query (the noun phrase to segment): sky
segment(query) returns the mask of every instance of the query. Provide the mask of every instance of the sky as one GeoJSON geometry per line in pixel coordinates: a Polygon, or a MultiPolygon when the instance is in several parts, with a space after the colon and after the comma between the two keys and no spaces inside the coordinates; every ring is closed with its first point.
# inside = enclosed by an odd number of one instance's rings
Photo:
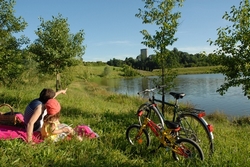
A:
{"type": "MultiPolygon", "coordinates": [[[[140,43],[143,41],[143,35],[139,32],[144,29],[145,29],[152,34],[159,28],[154,25],[150,25],[142,24],[142,20],[134,16],[139,12],[138,8],[143,9],[145,3],[141,0],[16,0],[16,3],[14,7],[16,17],[21,16],[29,24],[22,33],[18,33],[27,36],[32,42],[39,37],[34,33],[41,24],[40,17],[47,21],[52,20],[52,16],[57,17],[60,13],[63,18],[67,18],[70,30],[70,33],[75,34],[81,30],[84,30],[85,35],[85,39],[83,43],[86,47],[85,53],[83,56],[83,60],[87,62],[92,62],[101,61],[106,62],[114,58],[116,59],[123,60],[130,57],[135,58],[140,54],[140,50],[146,48],[148,51],[148,55],[155,54],[153,50],[140,43]]],[[[240,2],[239,0],[186,0],[181,8],[177,9],[181,12],[181,18],[178,20],[180,24],[175,35],[178,39],[172,46],[168,46],[169,51],[176,47],[180,51],[187,52],[191,54],[199,53],[205,51],[207,54],[212,52],[217,47],[213,46],[210,46],[207,40],[211,39],[213,41],[217,39],[217,28],[222,27],[226,27],[229,23],[225,21],[222,17],[226,11],[230,12],[233,5],[238,7],[240,2]]]]}

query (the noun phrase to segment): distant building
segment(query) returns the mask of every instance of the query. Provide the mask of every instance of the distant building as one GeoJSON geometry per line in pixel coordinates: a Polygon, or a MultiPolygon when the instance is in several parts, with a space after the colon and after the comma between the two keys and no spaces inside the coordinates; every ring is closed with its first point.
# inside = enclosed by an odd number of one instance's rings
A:
{"type": "Polygon", "coordinates": [[[135,58],[139,61],[145,61],[147,58],[147,49],[143,49],[139,50],[142,52],[135,58]]]}
{"type": "Polygon", "coordinates": [[[141,49],[141,53],[142,57],[147,57],[147,49],[141,49]]]}

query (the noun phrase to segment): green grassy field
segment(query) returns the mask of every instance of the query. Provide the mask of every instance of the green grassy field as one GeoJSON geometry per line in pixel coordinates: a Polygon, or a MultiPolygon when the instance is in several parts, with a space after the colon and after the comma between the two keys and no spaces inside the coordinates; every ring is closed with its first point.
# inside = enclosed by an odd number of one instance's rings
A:
{"type": "MultiPolygon", "coordinates": [[[[214,70],[219,66],[206,66],[204,67],[195,67],[179,68],[175,68],[172,70],[176,70],[178,74],[196,74],[209,73],[213,73],[213,69],[214,70]]],[[[85,67],[89,73],[96,75],[101,74],[104,70],[105,66],[94,66],[88,67],[89,66],[85,67]]],[[[112,70],[110,70],[110,74],[108,77],[112,78],[117,77],[122,77],[118,74],[122,74],[121,69],[120,67],[108,67],[112,70]]],[[[153,72],[148,71],[136,70],[143,76],[150,76],[159,75],[161,70],[160,69],[156,69],[152,71],[153,72]]]]}
{"type": "MultiPolygon", "coordinates": [[[[76,140],[64,141],[56,143],[43,143],[35,145],[29,145],[20,140],[0,140],[0,151],[2,155],[0,159],[0,163],[2,167],[9,166],[31,167],[36,166],[73,166],[96,167],[104,167],[108,166],[115,167],[158,167],[163,166],[176,167],[199,166],[206,167],[216,166],[221,167],[250,166],[250,150],[248,138],[250,134],[249,118],[244,119],[244,122],[240,125],[228,120],[228,119],[223,113],[215,112],[205,117],[208,122],[214,125],[214,132],[215,152],[212,157],[206,156],[204,161],[195,163],[191,162],[178,162],[173,159],[170,152],[167,152],[163,149],[153,155],[149,149],[140,154],[134,152],[132,148],[126,140],[125,135],[126,128],[130,125],[137,122],[135,114],[136,109],[145,101],[137,97],[133,97],[125,95],[119,95],[108,92],[103,88],[88,80],[96,78],[102,71],[101,67],[96,68],[92,67],[78,67],[71,71],[75,79],[68,87],[68,91],[66,95],[61,95],[57,98],[62,107],[61,114],[61,118],[62,122],[75,126],[81,124],[88,125],[101,136],[97,139],[86,139],[81,142],[76,140]],[[92,70],[96,70],[95,74],[92,70]]],[[[20,86],[16,89],[0,88],[0,99],[2,103],[9,103],[18,111],[23,112],[29,101],[38,96],[41,90],[45,87],[49,87],[54,88],[54,80],[46,82],[37,82],[30,86],[20,86]]],[[[241,117],[236,119],[243,120],[241,117]]],[[[113,70],[117,73],[120,71],[113,70]]]]}

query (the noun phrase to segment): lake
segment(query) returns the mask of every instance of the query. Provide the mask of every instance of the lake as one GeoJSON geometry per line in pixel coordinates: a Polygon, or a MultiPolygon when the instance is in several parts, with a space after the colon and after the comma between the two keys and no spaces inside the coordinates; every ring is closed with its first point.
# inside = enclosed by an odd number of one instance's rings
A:
{"type": "MultiPolygon", "coordinates": [[[[189,103],[193,104],[197,108],[206,110],[207,113],[211,113],[215,111],[225,112],[224,113],[230,116],[250,116],[250,102],[246,96],[245,97],[240,87],[233,87],[228,90],[225,95],[221,96],[216,90],[224,83],[224,76],[221,74],[193,74],[191,75],[179,75],[175,80],[176,86],[170,90],[177,92],[184,93],[187,95],[182,99],[180,99],[180,102],[185,103],[189,103]]],[[[147,88],[153,88],[154,86],[152,81],[154,77],[141,77],[139,78],[133,78],[111,79],[104,79],[101,84],[108,87],[107,89],[110,91],[122,94],[125,94],[133,96],[137,96],[137,92],[138,92],[147,88]]],[[[167,93],[165,97],[166,101],[174,100],[172,96],[167,93]]],[[[156,95],[157,98],[161,98],[161,95],[156,95]]]]}

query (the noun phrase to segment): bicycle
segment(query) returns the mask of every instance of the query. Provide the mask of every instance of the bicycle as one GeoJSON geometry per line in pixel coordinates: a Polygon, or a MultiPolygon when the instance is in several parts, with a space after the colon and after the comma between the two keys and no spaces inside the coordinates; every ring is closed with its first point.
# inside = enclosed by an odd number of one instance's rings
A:
{"type": "MultiPolygon", "coordinates": [[[[160,142],[160,144],[157,150],[161,147],[168,148],[166,149],[172,150],[172,155],[175,160],[184,160],[189,159],[194,160],[198,159],[200,160],[204,160],[204,154],[202,150],[199,145],[192,140],[185,138],[177,138],[176,135],[177,133],[180,129],[180,125],[174,122],[169,121],[165,120],[164,122],[167,128],[161,127],[159,126],[146,116],[142,125],[137,124],[133,124],[128,127],[126,131],[126,137],[130,144],[131,144],[140,148],[138,149],[146,149],[150,144],[150,138],[147,130],[147,126],[150,129],[160,142]]],[[[155,106],[151,105],[150,107],[152,108],[155,106]]],[[[158,111],[157,111],[156,115],[159,115],[158,111]]]]}
{"type": "MultiPolygon", "coordinates": [[[[180,138],[188,138],[194,141],[199,144],[203,151],[205,155],[212,155],[214,152],[214,145],[213,126],[207,123],[207,121],[203,118],[206,114],[204,110],[197,109],[193,108],[184,111],[179,108],[178,100],[183,98],[186,95],[183,93],[169,92],[175,99],[174,103],[163,102],[168,106],[173,107],[173,114],[172,121],[180,124],[180,130],[177,135],[180,138]]],[[[144,118],[148,117],[152,119],[156,119],[155,122],[159,125],[163,127],[165,123],[165,119],[156,102],[163,103],[161,100],[155,98],[155,91],[159,89],[166,87],[164,86],[158,86],[151,89],[147,89],[138,93],[138,94],[145,93],[152,93],[152,96],[149,96],[148,102],[141,105],[138,109],[136,115],[138,116],[139,124],[142,125],[144,118]],[[155,117],[154,113],[159,113],[155,117]],[[151,113],[153,109],[153,114],[151,113]]]]}

